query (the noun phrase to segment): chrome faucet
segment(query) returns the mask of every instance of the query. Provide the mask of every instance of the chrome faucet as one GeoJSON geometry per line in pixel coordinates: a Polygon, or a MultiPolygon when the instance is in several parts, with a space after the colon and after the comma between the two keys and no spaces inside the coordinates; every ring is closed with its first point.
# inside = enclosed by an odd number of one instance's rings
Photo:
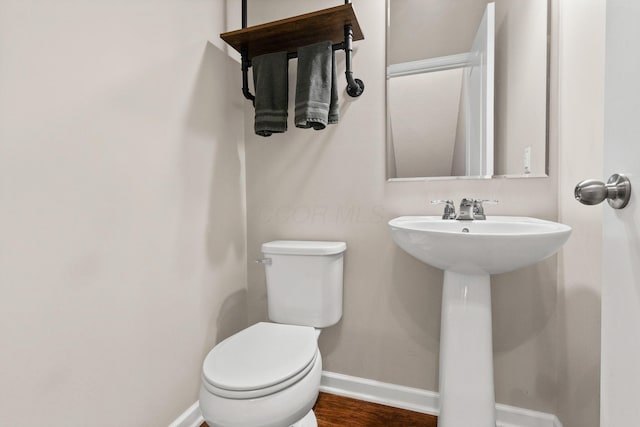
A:
{"type": "Polygon", "coordinates": [[[484,208],[483,203],[497,204],[499,200],[474,200],[473,209],[473,215],[475,220],[486,220],[486,217],[484,213],[484,208]]]}
{"type": "Polygon", "coordinates": [[[483,203],[498,203],[498,200],[482,200],[468,199],[464,198],[461,202],[460,207],[460,211],[456,219],[459,220],[486,220],[486,216],[484,212],[484,208],[483,203]]]}
{"type": "Polygon", "coordinates": [[[474,209],[475,200],[471,199],[464,198],[461,200],[459,213],[455,219],[464,221],[469,220],[474,220],[474,209]]]}
{"type": "Polygon", "coordinates": [[[443,204],[445,205],[444,210],[442,217],[442,219],[448,220],[452,220],[456,219],[456,215],[454,203],[452,200],[434,200],[430,202],[433,204],[443,204]]]}
{"type": "Polygon", "coordinates": [[[452,200],[434,200],[430,202],[433,204],[443,204],[445,205],[442,219],[449,220],[459,220],[463,221],[478,220],[486,220],[483,203],[498,203],[498,200],[480,200],[463,198],[461,201],[458,215],[456,215],[454,204],[452,200]]]}

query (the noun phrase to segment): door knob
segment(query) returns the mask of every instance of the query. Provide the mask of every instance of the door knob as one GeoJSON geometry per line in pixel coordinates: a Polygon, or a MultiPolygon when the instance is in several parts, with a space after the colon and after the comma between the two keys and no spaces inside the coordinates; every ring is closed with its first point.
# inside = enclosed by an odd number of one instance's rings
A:
{"type": "Polygon", "coordinates": [[[582,181],[575,186],[574,195],[577,200],[586,205],[597,205],[606,199],[610,206],[616,209],[622,209],[628,204],[631,193],[631,185],[629,180],[626,176],[619,174],[615,174],[611,176],[606,184],[600,181],[590,179],[582,181]]]}

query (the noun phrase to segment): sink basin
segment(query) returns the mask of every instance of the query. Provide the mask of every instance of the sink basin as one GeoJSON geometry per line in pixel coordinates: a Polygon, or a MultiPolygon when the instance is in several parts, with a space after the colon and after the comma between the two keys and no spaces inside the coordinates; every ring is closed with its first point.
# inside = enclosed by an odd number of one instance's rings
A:
{"type": "Polygon", "coordinates": [[[489,217],[485,220],[464,221],[452,220],[445,220],[435,216],[405,216],[393,219],[389,223],[394,241],[404,250],[418,259],[441,270],[471,274],[496,274],[514,270],[533,264],[555,253],[567,240],[571,232],[571,228],[563,224],[528,217],[500,216],[489,217]]]}
{"type": "Polygon", "coordinates": [[[389,223],[394,241],[405,251],[427,264],[445,270],[444,277],[441,318],[439,379],[440,405],[438,427],[496,427],[493,363],[490,275],[510,271],[533,264],[555,253],[569,238],[571,227],[562,224],[528,217],[493,216],[486,219],[469,221],[445,220],[435,216],[406,216],[393,219],[389,223]]]}

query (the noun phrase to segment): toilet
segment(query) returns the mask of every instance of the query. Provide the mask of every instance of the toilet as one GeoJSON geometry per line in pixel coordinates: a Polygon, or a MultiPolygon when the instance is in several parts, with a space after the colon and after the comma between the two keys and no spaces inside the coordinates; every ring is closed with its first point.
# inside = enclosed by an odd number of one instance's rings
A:
{"type": "Polygon", "coordinates": [[[322,369],[322,360],[317,343],[321,329],[336,324],[342,316],[343,272],[343,256],[347,245],[343,242],[311,241],[288,241],[280,240],[262,244],[263,259],[259,260],[265,266],[269,322],[257,323],[220,342],[209,353],[204,360],[199,402],[201,412],[209,427],[318,427],[312,408],[318,396],[322,369]]]}

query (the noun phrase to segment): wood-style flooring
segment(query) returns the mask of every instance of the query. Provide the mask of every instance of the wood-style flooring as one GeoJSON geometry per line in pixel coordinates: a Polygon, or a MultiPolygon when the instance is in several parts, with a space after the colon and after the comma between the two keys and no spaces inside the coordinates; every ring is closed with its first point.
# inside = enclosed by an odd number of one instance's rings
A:
{"type": "MultiPolygon", "coordinates": [[[[314,411],[318,422],[318,427],[437,427],[437,417],[429,415],[382,405],[325,393],[321,393],[314,407],[314,411]]],[[[200,427],[207,427],[206,422],[200,427]]]]}

